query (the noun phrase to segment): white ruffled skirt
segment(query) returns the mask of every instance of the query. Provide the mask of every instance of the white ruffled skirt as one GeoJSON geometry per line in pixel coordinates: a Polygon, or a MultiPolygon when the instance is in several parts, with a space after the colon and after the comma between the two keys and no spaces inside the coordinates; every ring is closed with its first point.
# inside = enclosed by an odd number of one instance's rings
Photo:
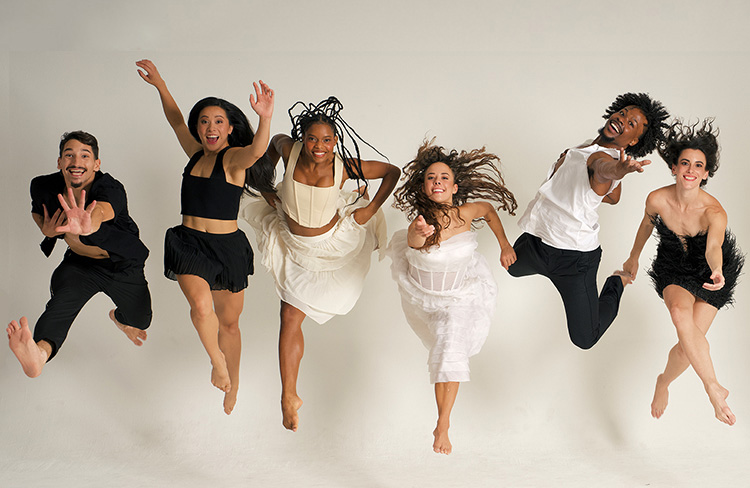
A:
{"type": "Polygon", "coordinates": [[[485,258],[476,251],[477,245],[475,232],[469,231],[458,234],[425,252],[408,247],[406,229],[395,233],[388,247],[387,254],[392,258],[391,271],[400,293],[403,310],[408,323],[429,351],[427,364],[431,383],[470,381],[469,358],[479,352],[488,335],[497,296],[497,286],[485,258]]]}
{"type": "Polygon", "coordinates": [[[381,209],[364,225],[359,225],[352,216],[355,209],[368,205],[369,201],[363,198],[353,204],[357,197],[355,192],[342,191],[337,205],[340,218],[334,227],[323,235],[309,237],[296,235],[290,232],[281,204],[274,208],[261,198],[248,198],[239,215],[254,228],[257,242],[256,250],[262,255],[262,263],[273,275],[278,296],[283,301],[299,309],[316,322],[322,324],[335,315],[344,315],[352,309],[360,296],[366,275],[369,270],[372,252],[386,242],[386,223],[381,209]]]}

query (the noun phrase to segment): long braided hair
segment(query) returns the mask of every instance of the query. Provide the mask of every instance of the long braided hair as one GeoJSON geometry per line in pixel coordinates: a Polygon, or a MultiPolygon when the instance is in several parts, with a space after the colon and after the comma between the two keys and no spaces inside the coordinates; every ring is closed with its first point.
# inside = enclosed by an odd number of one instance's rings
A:
{"type": "Polygon", "coordinates": [[[426,249],[439,243],[441,230],[450,223],[452,210],[456,208],[458,220],[463,224],[458,207],[471,200],[484,200],[494,202],[498,210],[505,210],[511,215],[515,215],[517,203],[513,194],[506,188],[504,180],[498,166],[500,162],[498,155],[486,152],[485,148],[459,152],[454,149],[448,152],[441,146],[435,145],[434,138],[429,141],[425,140],[419,149],[416,158],[404,166],[402,179],[404,183],[394,191],[394,207],[406,213],[409,221],[414,220],[418,215],[422,215],[427,223],[434,226],[435,231],[426,241],[422,249],[426,249]],[[453,195],[453,205],[436,203],[428,198],[424,191],[425,174],[430,165],[437,162],[445,163],[454,174],[454,181],[458,187],[457,193],[453,195]]]}
{"type": "Polygon", "coordinates": [[[388,158],[361,137],[340,115],[343,105],[336,97],[331,96],[317,104],[306,104],[300,101],[296,102],[288,111],[292,124],[291,137],[296,141],[302,141],[306,132],[311,125],[318,123],[324,123],[331,127],[338,138],[337,151],[342,159],[348,178],[356,180],[357,186],[365,185],[365,191],[370,186],[363,174],[360,151],[358,140],[371,148],[388,161],[388,158]],[[353,147],[354,153],[346,146],[350,140],[353,147]],[[301,108],[298,114],[294,114],[295,110],[301,108]]]}

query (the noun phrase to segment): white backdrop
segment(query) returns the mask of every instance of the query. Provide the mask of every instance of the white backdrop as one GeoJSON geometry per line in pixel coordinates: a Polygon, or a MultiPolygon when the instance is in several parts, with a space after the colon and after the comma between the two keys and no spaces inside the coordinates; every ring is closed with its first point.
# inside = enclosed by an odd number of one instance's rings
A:
{"type": "MultiPolygon", "coordinates": [[[[179,183],[185,157],[162,114],[156,91],[137,76],[134,61],[146,57],[154,60],[185,115],[199,98],[212,94],[235,102],[257,123],[247,101],[252,81],[262,78],[277,91],[273,133],[290,131],[286,109],[298,100],[316,102],[334,93],[344,102],[346,120],[399,167],[412,158],[424,136],[463,150],[485,145],[501,157],[507,184],[518,198],[520,215],[560,151],[595,135],[604,110],[619,93],[644,90],[663,102],[673,114],[688,118],[714,116],[721,131],[722,167],[706,189],[722,201],[741,246],[750,251],[750,231],[744,190],[750,37],[745,26],[750,7],[743,1],[634,2],[613,5],[592,1],[465,2],[260,2],[132,1],[119,3],[33,0],[2,4],[0,64],[3,232],[0,236],[0,306],[6,322],[26,314],[33,324],[48,298],[49,276],[62,257],[62,246],[47,260],[37,247],[42,237],[29,215],[28,183],[33,176],[54,172],[59,138],[64,131],[83,129],[99,137],[102,168],[126,184],[131,211],[151,252],[146,271],[154,301],[154,319],[146,345],[134,348],[108,320],[109,298],[100,294],[83,309],[58,357],[34,381],[25,377],[9,349],[0,349],[0,486],[464,486],[668,486],[743,485],[748,476],[750,408],[748,282],[739,284],[736,307],[720,311],[709,336],[718,378],[731,392],[729,402],[739,421],[731,428],[718,422],[696,375],[690,370],[672,386],[669,409],[660,421],[652,420],[649,408],[654,382],[676,337],[665,308],[644,276],[655,245],[649,241],[641,259],[642,276],[625,293],[618,319],[593,351],[579,351],[568,340],[561,300],[550,283],[539,277],[513,279],[495,265],[500,297],[491,335],[481,353],[472,360],[472,382],[462,385],[452,417],[453,454],[446,458],[430,452],[436,412],[426,369],[426,351],[404,321],[387,260],[373,263],[362,298],[352,313],[321,326],[305,322],[306,351],[299,380],[301,428],[292,434],[281,427],[277,358],[278,304],[271,279],[258,262],[245,299],[241,390],[235,412],[227,418],[221,407],[222,394],[209,384],[210,365],[189,319],[187,304],[177,285],[162,276],[162,241],[165,228],[179,223],[179,183]]],[[[603,257],[599,283],[626,259],[649,191],[672,181],[657,155],[644,174],[626,178],[621,204],[601,209],[603,257]]],[[[480,236],[480,250],[495,264],[500,251],[486,228],[480,236]]],[[[390,235],[407,221],[389,202],[384,206],[390,235]]],[[[518,236],[517,217],[501,215],[511,242],[518,236]]],[[[253,243],[252,229],[241,224],[253,243]]]]}

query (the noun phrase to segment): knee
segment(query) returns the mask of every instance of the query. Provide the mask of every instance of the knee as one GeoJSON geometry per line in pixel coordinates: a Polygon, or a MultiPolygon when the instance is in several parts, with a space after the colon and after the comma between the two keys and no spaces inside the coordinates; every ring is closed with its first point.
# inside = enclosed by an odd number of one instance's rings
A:
{"type": "Polygon", "coordinates": [[[236,317],[232,320],[226,320],[226,317],[221,317],[220,315],[219,320],[219,325],[221,333],[235,334],[239,334],[240,330],[239,323],[239,317],[236,317]]]}
{"type": "Polygon", "coordinates": [[[205,300],[197,300],[191,303],[191,309],[190,313],[192,318],[200,320],[205,319],[214,314],[213,304],[212,300],[205,300]]]}
{"type": "Polygon", "coordinates": [[[297,308],[285,303],[282,303],[280,311],[280,321],[282,329],[301,328],[301,325],[305,317],[305,314],[297,308]]]}
{"type": "Polygon", "coordinates": [[[691,310],[681,305],[672,305],[668,307],[668,308],[672,322],[679,329],[685,325],[690,319],[691,315],[691,310]]]}

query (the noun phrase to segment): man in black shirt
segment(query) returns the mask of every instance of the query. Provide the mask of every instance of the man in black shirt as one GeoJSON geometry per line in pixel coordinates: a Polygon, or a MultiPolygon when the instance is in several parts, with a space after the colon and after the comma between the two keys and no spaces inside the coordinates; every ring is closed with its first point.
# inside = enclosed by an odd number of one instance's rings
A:
{"type": "Polygon", "coordinates": [[[54,357],[65,339],[72,322],[88,300],[100,290],[108,295],[117,306],[108,315],[133,343],[140,346],[147,337],[145,329],[149,327],[152,315],[150,294],[143,270],[149,251],[139,238],[138,227],[128,214],[126,193],[122,184],[107,174],[99,171],[98,144],[95,137],[81,130],[62,135],[58,164],[59,172],[34,178],[31,183],[32,217],[45,237],[41,245],[42,251],[49,257],[57,240],[63,238],[69,247],[62,262],[53,273],[51,280],[51,297],[36,325],[32,336],[26,317],[11,322],[7,329],[10,347],[29,377],[38,377],[47,361],[54,357]]]}

